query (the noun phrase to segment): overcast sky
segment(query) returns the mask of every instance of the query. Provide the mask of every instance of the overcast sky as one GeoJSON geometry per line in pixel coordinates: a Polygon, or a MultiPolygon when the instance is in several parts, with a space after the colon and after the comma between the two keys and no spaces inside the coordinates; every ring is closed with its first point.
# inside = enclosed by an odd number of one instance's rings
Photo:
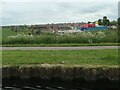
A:
{"type": "Polygon", "coordinates": [[[2,13],[1,11],[2,15],[0,17],[2,20],[2,25],[6,25],[21,24],[37,24],[54,23],[71,22],[82,22],[95,21],[104,16],[109,16],[107,17],[111,20],[116,20],[118,17],[118,2],[3,2],[2,5],[2,13]]]}

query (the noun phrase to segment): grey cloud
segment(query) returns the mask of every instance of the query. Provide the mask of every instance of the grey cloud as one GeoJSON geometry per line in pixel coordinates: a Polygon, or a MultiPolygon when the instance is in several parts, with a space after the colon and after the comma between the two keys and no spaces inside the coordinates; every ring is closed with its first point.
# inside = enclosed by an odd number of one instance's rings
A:
{"type": "Polygon", "coordinates": [[[120,17],[120,0],[118,3],[118,17],[120,17]]]}
{"type": "Polygon", "coordinates": [[[45,3],[5,3],[3,7],[3,19],[4,23],[2,24],[14,24],[18,23],[22,24],[33,23],[41,23],[62,22],[71,22],[79,20],[83,21],[86,20],[87,22],[87,18],[84,18],[87,16],[89,20],[95,20],[103,17],[101,16],[105,14],[106,14],[112,18],[110,19],[115,19],[116,17],[116,15],[114,14],[118,7],[114,6],[117,3],[97,3],[99,2],[93,3],[84,3],[86,2],[78,3],[59,3],[47,3],[43,2],[45,3]],[[95,18],[90,18],[92,16],[95,18]],[[105,12],[108,11],[109,11],[109,13],[105,12]]]}

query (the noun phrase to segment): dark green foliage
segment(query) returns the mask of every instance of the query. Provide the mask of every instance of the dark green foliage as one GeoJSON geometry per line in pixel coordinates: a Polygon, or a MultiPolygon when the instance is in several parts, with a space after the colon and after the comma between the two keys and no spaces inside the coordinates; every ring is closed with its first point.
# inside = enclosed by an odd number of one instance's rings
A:
{"type": "Polygon", "coordinates": [[[105,26],[109,26],[110,22],[108,18],[107,20],[107,16],[104,16],[103,19],[103,25],[105,26]]]}
{"type": "Polygon", "coordinates": [[[103,25],[102,19],[99,19],[98,22],[99,25],[103,25]]]}
{"type": "Polygon", "coordinates": [[[114,20],[110,22],[111,27],[113,25],[117,25],[117,21],[114,20]]]}
{"type": "Polygon", "coordinates": [[[118,24],[120,27],[120,16],[118,19],[118,24]]]}

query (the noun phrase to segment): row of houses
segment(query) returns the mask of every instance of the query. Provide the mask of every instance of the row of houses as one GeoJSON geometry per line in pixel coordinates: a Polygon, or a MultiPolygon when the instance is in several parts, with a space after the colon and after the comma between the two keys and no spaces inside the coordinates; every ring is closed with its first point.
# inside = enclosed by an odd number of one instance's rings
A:
{"type": "Polygon", "coordinates": [[[47,32],[55,32],[67,30],[75,30],[79,27],[81,27],[79,26],[83,24],[81,23],[59,23],[57,24],[46,24],[32,25],[17,25],[9,26],[5,26],[5,28],[11,28],[11,30],[15,31],[24,30],[25,29],[29,31],[34,31],[38,30],[36,31],[47,32]]]}
{"type": "Polygon", "coordinates": [[[51,24],[37,25],[31,25],[27,27],[31,28],[41,30],[45,32],[45,31],[50,32],[48,31],[52,32],[50,31],[56,32],[60,30],[73,30],[80,26],[80,23],[61,23],[57,24],[51,24]]]}
{"type": "MultiPolygon", "coordinates": [[[[8,26],[8,28],[12,28],[10,29],[14,31],[25,30],[26,29],[27,30],[34,33],[35,32],[52,32],[53,33],[66,32],[70,31],[71,32],[80,32],[77,30],[82,30],[80,31],[87,30],[105,30],[108,28],[104,26],[100,26],[99,27],[98,22],[94,23],[65,23],[51,24],[45,24],[31,25],[21,25],[15,26],[17,25],[13,26],[8,26]],[[78,31],[75,31],[76,30],[78,31]]],[[[114,25],[114,30],[116,28],[114,25]]],[[[111,27],[112,29],[112,26],[111,27]]]]}

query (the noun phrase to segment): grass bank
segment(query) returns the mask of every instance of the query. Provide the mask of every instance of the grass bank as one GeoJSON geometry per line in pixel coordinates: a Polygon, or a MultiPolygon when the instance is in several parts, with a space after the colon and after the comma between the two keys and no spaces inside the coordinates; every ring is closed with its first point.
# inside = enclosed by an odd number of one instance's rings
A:
{"type": "Polygon", "coordinates": [[[62,51],[58,50],[34,50],[28,51],[24,50],[20,51],[22,50],[8,51],[3,51],[2,54],[2,58],[3,66],[7,66],[7,65],[12,66],[29,65],[27,66],[31,65],[36,66],[36,65],[47,64],[56,64],[72,66],[74,65],[78,65],[86,67],[93,66],[93,67],[102,66],[112,67],[115,66],[117,67],[118,65],[118,50],[116,49],[109,50],[109,49],[107,50],[73,50],[69,51],[65,50],[62,51]]]}

